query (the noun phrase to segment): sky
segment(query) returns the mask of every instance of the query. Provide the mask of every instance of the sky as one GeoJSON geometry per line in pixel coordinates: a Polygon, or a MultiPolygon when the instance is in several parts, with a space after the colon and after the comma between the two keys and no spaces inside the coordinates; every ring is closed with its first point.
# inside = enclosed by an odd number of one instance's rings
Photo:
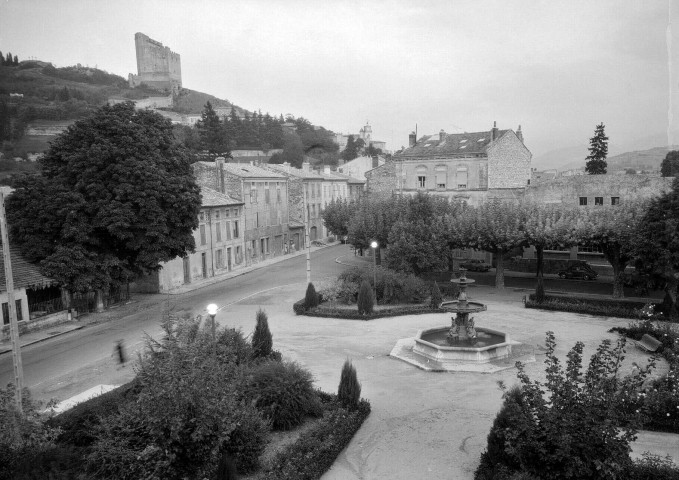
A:
{"type": "Polygon", "coordinates": [[[16,53],[21,60],[33,57],[62,67],[81,63],[124,76],[136,72],[134,33],[142,32],[180,54],[183,86],[222,98],[250,110],[301,117],[336,132],[356,134],[369,121],[374,139],[387,141],[387,148],[395,150],[408,143],[408,134],[417,127],[418,134],[489,130],[495,120],[499,129],[522,127],[526,145],[535,157],[551,150],[588,144],[597,123],[604,122],[612,150],[642,146],[640,139],[654,135],[666,143],[668,124],[673,132],[679,119],[679,3],[661,0],[518,1],[502,0],[381,1],[247,0],[186,1],[174,0],[0,0],[0,51],[16,53]]]}

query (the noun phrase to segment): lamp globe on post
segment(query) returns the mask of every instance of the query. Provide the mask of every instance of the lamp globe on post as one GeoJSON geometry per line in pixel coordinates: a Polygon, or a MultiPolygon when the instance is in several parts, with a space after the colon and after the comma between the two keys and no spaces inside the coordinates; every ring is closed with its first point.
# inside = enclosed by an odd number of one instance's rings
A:
{"type": "Polygon", "coordinates": [[[219,307],[215,304],[209,304],[206,308],[207,312],[211,319],[212,336],[214,344],[216,348],[216,328],[215,317],[219,309],[219,307]]]}
{"type": "Polygon", "coordinates": [[[376,249],[377,249],[379,245],[377,241],[372,241],[370,245],[373,250],[373,285],[375,302],[377,302],[376,289],[376,249]]]}

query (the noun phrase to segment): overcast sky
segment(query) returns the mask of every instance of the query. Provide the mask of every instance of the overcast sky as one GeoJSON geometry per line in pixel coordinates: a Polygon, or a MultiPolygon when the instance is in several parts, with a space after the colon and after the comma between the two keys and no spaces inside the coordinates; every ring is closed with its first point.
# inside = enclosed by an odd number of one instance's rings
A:
{"type": "MultiPolygon", "coordinates": [[[[603,121],[612,144],[628,145],[638,138],[667,132],[669,96],[667,28],[670,17],[668,1],[571,1],[362,1],[264,0],[260,1],[84,0],[0,0],[0,51],[16,53],[22,60],[32,57],[62,66],[81,63],[124,76],[136,72],[134,33],[143,32],[181,55],[183,86],[223,98],[249,110],[299,116],[337,132],[356,133],[368,120],[373,128],[373,138],[386,141],[393,150],[407,143],[407,134],[418,125],[418,134],[487,130],[496,120],[499,128],[516,128],[521,123],[526,143],[535,156],[556,148],[587,144],[596,124],[603,121]]],[[[679,100],[679,4],[672,8],[673,104],[679,100]]]]}

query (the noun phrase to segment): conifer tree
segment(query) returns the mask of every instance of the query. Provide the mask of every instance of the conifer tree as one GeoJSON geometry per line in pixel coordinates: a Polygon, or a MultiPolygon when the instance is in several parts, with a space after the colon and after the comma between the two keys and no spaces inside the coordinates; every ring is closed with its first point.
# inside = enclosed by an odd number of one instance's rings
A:
{"type": "Polygon", "coordinates": [[[679,177],[679,151],[675,150],[667,153],[661,164],[661,177],[679,177]]]}
{"type": "Polygon", "coordinates": [[[370,284],[367,279],[363,281],[360,287],[357,302],[358,312],[363,315],[372,313],[374,308],[374,302],[373,291],[370,284]]]}
{"type": "Polygon", "coordinates": [[[0,52],[0,66],[3,66],[4,64],[4,57],[1,51],[0,52]]]}
{"type": "Polygon", "coordinates": [[[604,133],[605,125],[602,123],[596,126],[595,132],[594,136],[590,139],[590,145],[589,149],[590,153],[586,158],[587,161],[585,170],[589,174],[606,174],[607,170],[607,164],[606,160],[608,152],[608,138],[604,133]]]}
{"type": "Polygon", "coordinates": [[[196,126],[200,136],[202,148],[216,154],[228,154],[228,147],[222,124],[217,114],[214,110],[210,102],[208,100],[201,115],[201,120],[197,122],[196,126]]]}
{"type": "Polygon", "coordinates": [[[357,158],[358,154],[358,145],[357,145],[353,135],[349,135],[347,143],[345,149],[342,153],[342,157],[345,161],[349,161],[357,158]]]}
{"type": "Polygon", "coordinates": [[[344,364],[342,369],[340,381],[338,388],[338,393],[337,397],[341,404],[350,409],[355,409],[358,405],[360,400],[361,386],[357,378],[357,372],[351,361],[347,359],[344,364]]]}
{"type": "Polygon", "coordinates": [[[266,358],[271,354],[273,345],[272,336],[268,324],[268,317],[265,311],[260,308],[257,312],[256,317],[256,326],[252,338],[253,354],[255,358],[266,358]]]}
{"type": "Polygon", "coordinates": [[[14,57],[13,64],[16,66],[20,65],[19,64],[18,56],[16,54],[14,57]]]}

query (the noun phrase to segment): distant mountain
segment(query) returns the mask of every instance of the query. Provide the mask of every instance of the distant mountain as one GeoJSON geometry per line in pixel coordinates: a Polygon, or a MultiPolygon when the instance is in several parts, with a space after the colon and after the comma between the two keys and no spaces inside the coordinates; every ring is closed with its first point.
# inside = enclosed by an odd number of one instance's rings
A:
{"type": "Polygon", "coordinates": [[[659,171],[662,161],[670,150],[679,150],[679,145],[675,145],[670,148],[666,147],[657,147],[645,150],[637,151],[627,152],[611,157],[607,159],[609,173],[622,170],[629,169],[629,168],[640,171],[659,171]]]}
{"type": "Polygon", "coordinates": [[[541,155],[534,157],[531,162],[532,166],[540,170],[556,169],[560,171],[566,170],[574,168],[584,167],[584,160],[588,153],[587,145],[580,145],[582,146],[567,147],[549,151],[541,155]]]}

